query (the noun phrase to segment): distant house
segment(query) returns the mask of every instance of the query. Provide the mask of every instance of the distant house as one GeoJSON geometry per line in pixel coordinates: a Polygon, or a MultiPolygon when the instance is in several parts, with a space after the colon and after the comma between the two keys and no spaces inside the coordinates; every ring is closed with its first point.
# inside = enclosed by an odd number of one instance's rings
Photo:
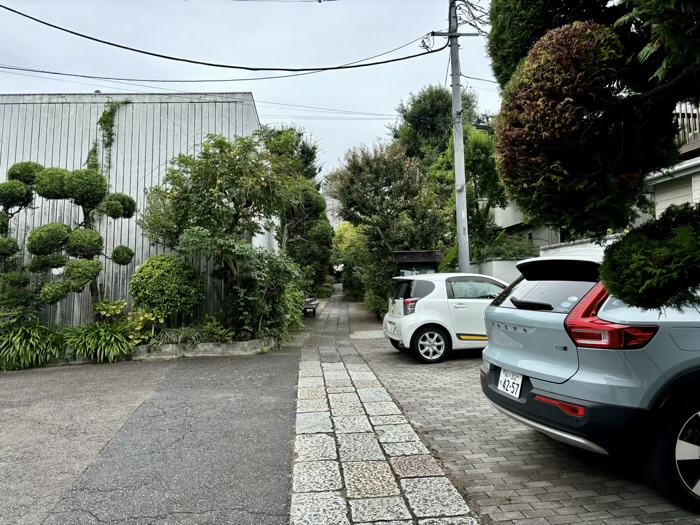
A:
{"type": "Polygon", "coordinates": [[[680,150],[683,161],[670,169],[656,174],[648,178],[656,208],[657,216],[665,210],[669,205],[687,203],[700,203],[700,107],[685,103],[678,106],[677,112],[680,126],[679,141],[681,145],[680,150]]]}
{"type": "MultiPolygon", "coordinates": [[[[137,201],[139,210],[144,208],[146,190],[161,183],[169,162],[179,154],[196,154],[199,146],[209,134],[220,134],[230,138],[250,135],[261,127],[252,93],[127,94],[97,94],[82,94],[0,95],[0,181],[5,181],[8,168],[17,162],[34,161],[46,166],[72,170],[84,168],[89,150],[101,135],[97,122],[110,101],[129,99],[131,103],[118,109],[115,116],[114,141],[111,151],[111,162],[106,162],[106,151],[101,151],[103,170],[108,177],[112,192],[126,193],[137,201]]],[[[136,267],[149,258],[164,251],[162,247],[152,246],[142,234],[135,217],[128,220],[102,220],[98,227],[106,243],[106,253],[110,254],[114,246],[127,245],[137,253],[129,266],[116,266],[107,258],[99,283],[104,298],[114,300],[127,298],[129,281],[136,267]]],[[[13,219],[12,230],[22,245],[32,228],[51,222],[62,222],[71,226],[76,223],[75,207],[64,201],[46,201],[37,195],[34,208],[26,210],[13,219]]],[[[89,292],[71,295],[48,313],[55,323],[72,324],[91,318],[89,292]]],[[[207,274],[207,310],[212,311],[215,300],[214,287],[218,284],[207,274]]],[[[253,243],[271,250],[277,249],[271,233],[253,239],[253,243]]]]}

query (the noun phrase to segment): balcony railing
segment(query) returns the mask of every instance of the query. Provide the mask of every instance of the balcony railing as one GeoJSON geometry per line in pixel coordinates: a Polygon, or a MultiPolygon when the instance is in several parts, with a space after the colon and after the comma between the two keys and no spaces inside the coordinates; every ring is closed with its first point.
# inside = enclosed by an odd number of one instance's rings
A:
{"type": "Polygon", "coordinates": [[[681,155],[697,156],[700,151],[700,108],[692,104],[686,102],[680,103],[677,107],[677,112],[679,127],[678,142],[681,147],[681,155]]]}

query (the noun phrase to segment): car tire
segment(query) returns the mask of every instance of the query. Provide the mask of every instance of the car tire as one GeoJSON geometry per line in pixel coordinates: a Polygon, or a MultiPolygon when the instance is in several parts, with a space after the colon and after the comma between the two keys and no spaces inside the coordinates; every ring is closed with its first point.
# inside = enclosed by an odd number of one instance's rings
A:
{"type": "Polygon", "coordinates": [[[448,334],[441,328],[428,326],[420,329],[413,335],[411,348],[415,355],[423,362],[429,364],[437,363],[443,360],[451,349],[451,341],[448,334]]]}
{"type": "Polygon", "coordinates": [[[395,349],[403,353],[406,349],[401,342],[393,339],[389,339],[390,342],[395,349]]]}
{"type": "Polygon", "coordinates": [[[697,512],[700,511],[700,401],[679,406],[672,412],[660,432],[649,454],[647,466],[647,474],[651,482],[655,484],[660,492],[684,507],[697,512]]]}

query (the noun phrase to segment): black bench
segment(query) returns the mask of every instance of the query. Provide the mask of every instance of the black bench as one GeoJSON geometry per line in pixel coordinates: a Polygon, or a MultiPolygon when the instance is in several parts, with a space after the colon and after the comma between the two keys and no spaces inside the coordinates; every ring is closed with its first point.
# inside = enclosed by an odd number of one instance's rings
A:
{"type": "Polygon", "coordinates": [[[320,302],[320,301],[314,298],[307,298],[304,305],[303,309],[303,313],[305,317],[311,317],[315,318],[316,314],[316,310],[320,302]]]}

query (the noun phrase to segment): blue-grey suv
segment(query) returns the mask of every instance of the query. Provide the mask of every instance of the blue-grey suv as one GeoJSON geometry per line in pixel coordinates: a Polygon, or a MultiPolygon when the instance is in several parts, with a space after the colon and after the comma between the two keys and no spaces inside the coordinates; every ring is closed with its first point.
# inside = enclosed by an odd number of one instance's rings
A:
{"type": "Polygon", "coordinates": [[[598,453],[609,454],[628,450],[643,443],[650,477],[662,492],[687,507],[700,511],[700,312],[693,310],[640,311],[610,297],[598,278],[599,260],[579,257],[552,257],[527,260],[517,264],[522,276],[510,285],[484,312],[489,343],[483,354],[481,381],[484,394],[506,415],[557,440],[598,453]]]}

